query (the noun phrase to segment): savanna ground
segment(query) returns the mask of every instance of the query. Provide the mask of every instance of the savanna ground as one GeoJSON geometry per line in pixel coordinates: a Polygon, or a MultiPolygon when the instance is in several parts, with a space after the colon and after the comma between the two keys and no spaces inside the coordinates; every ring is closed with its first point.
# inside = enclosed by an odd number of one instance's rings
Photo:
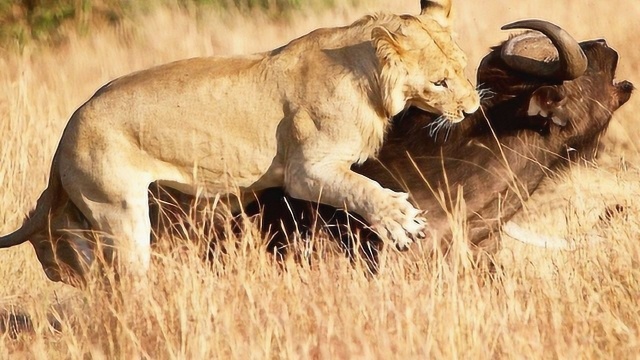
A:
{"type": "MultiPolygon", "coordinates": [[[[29,244],[0,252],[0,309],[30,314],[36,330],[15,337],[0,334],[0,359],[13,358],[146,358],[157,359],[254,358],[636,358],[640,352],[640,203],[640,151],[638,147],[640,98],[636,95],[616,113],[597,163],[574,168],[545,183],[516,221],[542,233],[585,239],[605,207],[620,204],[626,206],[626,214],[614,218],[608,227],[596,229],[607,241],[573,251],[555,251],[533,248],[505,239],[496,260],[500,266],[493,279],[470,268],[465,260],[464,233],[459,236],[458,254],[447,260],[422,255],[418,247],[413,247],[414,256],[389,252],[383,258],[380,274],[371,279],[360,266],[354,267],[327,242],[319,238],[310,263],[289,260],[279,267],[263,249],[263,240],[253,231],[246,232],[233,248],[209,264],[200,260],[201,251],[192,242],[163,240],[155,253],[149,292],[125,296],[121,305],[96,292],[82,292],[46,279],[29,244]],[[52,330],[45,318],[64,304],[67,317],[60,332],[52,330]]],[[[64,38],[51,43],[26,42],[0,51],[0,234],[16,229],[46,185],[50,162],[66,120],[98,87],[114,77],[168,61],[195,56],[248,53],[271,49],[318,27],[346,24],[370,12],[416,13],[419,0],[386,1],[371,0],[330,7],[303,6],[283,19],[264,12],[209,11],[168,3],[148,8],[113,25],[62,29],[64,38]]],[[[495,0],[455,3],[455,29],[470,60],[469,76],[489,47],[509,36],[498,29],[502,24],[521,18],[538,17],[560,24],[580,40],[604,37],[620,54],[618,77],[640,84],[640,53],[637,43],[640,2],[580,0],[520,2],[495,0]]]]}

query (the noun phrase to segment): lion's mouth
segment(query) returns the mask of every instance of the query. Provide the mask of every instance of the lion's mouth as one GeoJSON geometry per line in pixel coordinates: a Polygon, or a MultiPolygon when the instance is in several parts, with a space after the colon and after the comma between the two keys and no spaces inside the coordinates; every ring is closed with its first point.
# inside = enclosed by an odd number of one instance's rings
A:
{"type": "Polygon", "coordinates": [[[423,111],[438,115],[440,115],[444,113],[440,110],[418,99],[412,99],[406,102],[406,107],[415,107],[423,111]]]}
{"type": "Polygon", "coordinates": [[[448,119],[449,122],[456,124],[454,123],[458,123],[464,120],[465,119],[465,115],[463,111],[459,111],[458,113],[452,116],[451,114],[447,114],[443,115],[448,119]]]}
{"type": "Polygon", "coordinates": [[[465,118],[465,112],[461,111],[456,112],[458,113],[446,112],[441,113],[440,118],[446,121],[451,124],[456,124],[464,120],[465,118]]]}
{"type": "Polygon", "coordinates": [[[445,120],[450,123],[457,123],[462,121],[465,117],[463,111],[459,111],[456,113],[441,110],[421,101],[413,100],[407,103],[407,108],[411,106],[415,107],[423,111],[436,115],[440,118],[445,120]]]}

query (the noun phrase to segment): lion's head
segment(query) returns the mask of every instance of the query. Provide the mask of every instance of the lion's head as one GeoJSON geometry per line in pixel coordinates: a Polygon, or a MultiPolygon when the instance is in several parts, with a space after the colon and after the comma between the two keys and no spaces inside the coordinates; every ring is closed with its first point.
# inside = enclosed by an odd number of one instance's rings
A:
{"type": "Polygon", "coordinates": [[[466,56],[453,39],[447,20],[449,16],[423,9],[421,16],[401,16],[402,21],[396,29],[388,25],[375,27],[372,31],[372,37],[381,66],[381,79],[383,86],[387,86],[389,90],[383,97],[386,107],[395,115],[408,104],[430,112],[441,114],[443,118],[453,123],[463,120],[465,114],[474,113],[479,107],[479,96],[475,88],[465,76],[466,56]]]}

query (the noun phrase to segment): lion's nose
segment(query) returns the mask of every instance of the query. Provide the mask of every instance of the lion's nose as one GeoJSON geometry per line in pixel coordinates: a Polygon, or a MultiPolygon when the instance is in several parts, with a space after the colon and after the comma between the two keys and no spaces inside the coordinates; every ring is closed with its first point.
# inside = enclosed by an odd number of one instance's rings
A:
{"type": "Polygon", "coordinates": [[[480,105],[479,103],[478,103],[464,109],[463,112],[465,116],[470,115],[474,113],[479,109],[480,105]]]}

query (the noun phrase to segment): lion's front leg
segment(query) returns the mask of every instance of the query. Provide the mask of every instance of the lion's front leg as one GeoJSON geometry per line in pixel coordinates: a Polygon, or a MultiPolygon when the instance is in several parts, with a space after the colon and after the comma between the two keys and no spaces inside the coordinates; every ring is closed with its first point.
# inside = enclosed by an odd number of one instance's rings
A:
{"type": "Polygon", "coordinates": [[[285,172],[285,188],[291,196],[309,201],[318,201],[336,207],[345,208],[362,216],[380,236],[385,241],[393,242],[399,250],[405,250],[417,238],[425,238],[426,219],[421,216],[422,212],[414,207],[408,200],[408,195],[383,188],[375,181],[349,170],[349,164],[333,164],[317,163],[311,165],[289,166],[285,172]]]}

